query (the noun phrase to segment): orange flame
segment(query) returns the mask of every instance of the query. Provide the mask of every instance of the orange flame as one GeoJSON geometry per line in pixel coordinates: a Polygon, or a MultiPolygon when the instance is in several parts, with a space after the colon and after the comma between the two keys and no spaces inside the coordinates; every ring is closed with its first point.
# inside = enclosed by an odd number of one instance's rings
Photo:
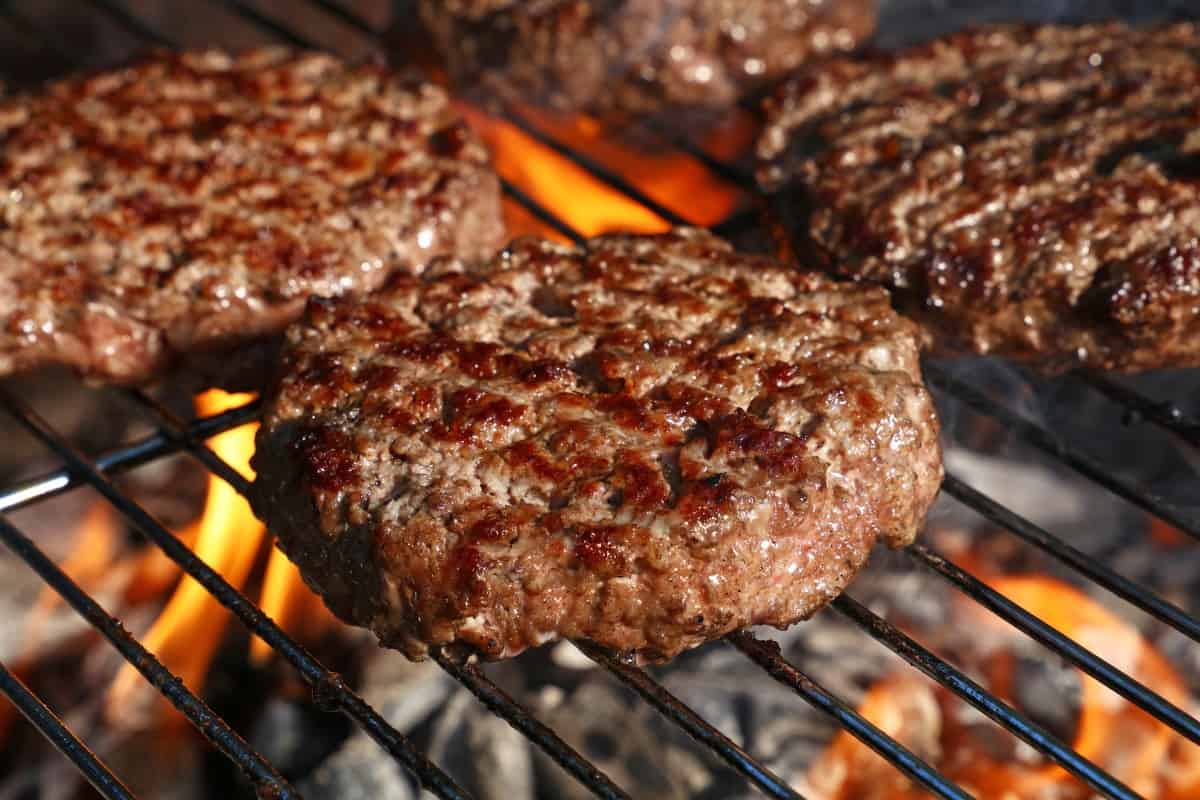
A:
{"type": "MultiPolygon", "coordinates": [[[[336,620],[320,598],[305,584],[298,569],[278,549],[272,549],[264,577],[260,605],[263,611],[283,629],[303,638],[314,636],[335,624],[336,620]]],[[[251,642],[251,657],[255,663],[262,664],[270,658],[273,652],[268,644],[256,636],[251,642]]]]}
{"type": "MultiPolygon", "coordinates": [[[[958,722],[955,697],[910,673],[881,680],[869,690],[859,710],[862,715],[939,767],[947,776],[978,796],[1045,800],[1088,797],[1090,792],[1059,766],[1000,759],[958,722]]],[[[1186,740],[1081,672],[1081,711],[1072,747],[1144,796],[1166,800],[1200,797],[1200,755],[1186,740]]],[[[1072,587],[1052,579],[1040,577],[1010,577],[992,581],[992,587],[1179,706],[1189,697],[1184,682],[1166,661],[1135,629],[1072,587]]],[[[841,732],[812,766],[809,773],[814,795],[825,798],[903,800],[925,796],[910,781],[847,732],[841,732]]],[[[1011,657],[990,660],[990,689],[1004,697],[1012,686],[1011,657]]]]}
{"type": "MultiPolygon", "coordinates": [[[[613,231],[660,232],[671,227],[665,219],[593,175],[590,171],[535,139],[514,124],[461,104],[459,110],[489,146],[498,173],[587,237],[613,231]]],[[[524,109],[520,113],[539,130],[628,180],[653,200],[696,225],[712,225],[728,217],[744,198],[739,190],[718,177],[697,159],[678,150],[663,153],[643,152],[603,129],[599,122],[585,116],[561,118],[524,109]]],[[[717,132],[706,146],[721,156],[743,148],[750,142],[751,126],[740,121],[717,132]]],[[[514,234],[535,232],[562,238],[533,220],[526,212],[509,209],[509,222],[514,234]]]]}
{"type": "MultiPolygon", "coordinates": [[[[72,543],[70,555],[60,565],[61,570],[76,583],[93,588],[108,571],[116,558],[119,532],[116,515],[111,506],[104,502],[95,502],[89,508],[80,524],[72,543]]],[[[41,620],[59,604],[60,596],[47,586],[36,603],[27,627],[32,633],[39,627],[41,620]]]]}
{"type": "MultiPolygon", "coordinates": [[[[207,590],[189,577],[185,577],[144,639],[143,644],[190,688],[196,689],[201,685],[228,620],[228,615],[207,590]]],[[[253,514],[244,498],[231,486],[213,475],[209,480],[206,504],[200,520],[192,526],[195,538],[194,551],[201,559],[236,587],[244,584],[258,554],[264,537],[264,528],[253,514]]],[[[215,436],[210,442],[213,450],[244,477],[254,477],[248,462],[254,450],[255,424],[249,424],[215,436]]],[[[110,692],[109,707],[111,714],[122,717],[124,721],[145,724],[161,717],[161,711],[136,708],[151,719],[129,719],[132,702],[145,683],[133,666],[125,666],[119,674],[110,692]]],[[[212,390],[196,397],[197,413],[208,416],[238,407],[250,401],[253,396],[212,390]]]]}

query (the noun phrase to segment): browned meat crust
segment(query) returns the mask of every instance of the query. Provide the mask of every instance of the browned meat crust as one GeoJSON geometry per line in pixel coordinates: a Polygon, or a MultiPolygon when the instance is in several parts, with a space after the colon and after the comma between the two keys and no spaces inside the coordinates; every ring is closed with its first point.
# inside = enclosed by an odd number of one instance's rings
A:
{"type": "Polygon", "coordinates": [[[853,49],[873,31],[876,13],[874,0],[806,0],[797,3],[772,0],[434,0],[418,0],[420,14],[459,85],[482,87],[486,92],[540,103],[562,111],[587,111],[604,115],[649,115],[679,107],[725,111],[749,91],[778,78],[810,57],[853,49]]]}
{"type": "Polygon", "coordinates": [[[258,434],[253,502],[286,551],[335,612],[417,659],[432,645],[464,642],[490,658],[506,657],[556,637],[588,639],[656,661],[747,624],[787,625],[811,614],[843,589],[880,538],[895,547],[911,542],[939,486],[941,469],[937,422],[918,370],[916,326],[892,312],[885,291],[785,269],[764,258],[740,255],[707,232],[684,230],[656,237],[612,236],[591,240],[586,250],[520,239],[490,263],[471,267],[440,259],[421,278],[401,276],[367,302],[313,300],[304,321],[287,334],[287,373],[258,434]]]}
{"type": "Polygon", "coordinates": [[[845,275],[891,285],[903,307],[930,325],[944,347],[1010,356],[1051,371],[1080,366],[1132,371],[1200,365],[1200,169],[1200,35],[1191,23],[1143,30],[1108,24],[1079,27],[1002,27],[958,33],[894,55],[860,60],[836,59],[787,84],[770,106],[770,124],[760,140],[761,183],[773,193],[800,250],[845,275]]]}
{"type": "Polygon", "coordinates": [[[235,56],[213,51],[155,55],[129,67],[54,83],[39,93],[0,101],[0,376],[47,362],[66,363],[93,379],[130,383],[146,381],[191,353],[225,352],[278,332],[299,315],[309,294],[335,295],[377,288],[396,269],[416,269],[435,253],[473,255],[491,252],[503,241],[498,181],[488,167],[486,151],[452,112],[443,91],[369,66],[352,68],[327,55],[266,49],[235,56]]]}

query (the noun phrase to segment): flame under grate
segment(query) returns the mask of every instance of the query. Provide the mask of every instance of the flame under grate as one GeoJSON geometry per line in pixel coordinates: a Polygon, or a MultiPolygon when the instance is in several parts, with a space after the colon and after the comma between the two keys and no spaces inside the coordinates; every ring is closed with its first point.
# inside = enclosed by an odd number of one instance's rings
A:
{"type": "MultiPolygon", "coordinates": [[[[204,444],[208,437],[258,418],[256,403],[187,424],[145,394],[131,392],[158,432],[93,460],[86,457],[23,400],[0,387],[0,404],[64,464],[62,470],[0,491],[0,513],[29,506],[80,486],[90,486],[299,673],[323,708],[345,714],[438,798],[463,798],[469,795],[341,680],[263,614],[260,608],[201,560],[112,481],[118,473],[179,451],[188,453],[243,495],[248,481],[204,444]]],[[[132,637],[7,518],[0,515],[0,539],[93,626],[219,750],[243,770],[262,797],[299,797],[278,771],[132,637]]],[[[834,602],[833,610],[1106,798],[1135,798],[1136,792],[849,595],[834,602]]],[[[1200,745],[1200,720],[1050,625],[925,544],[907,548],[905,556],[1192,742],[1200,745]]],[[[935,364],[927,364],[926,376],[939,392],[1004,426],[1033,448],[1193,538],[1200,539],[1200,521],[1192,513],[1061,442],[1059,435],[935,364]]],[[[1016,537],[1194,641],[1200,641],[1200,620],[1150,589],[1128,579],[949,472],[942,491],[1016,537]]],[[[791,690],[937,797],[964,798],[970,795],[784,658],[776,646],[743,631],[726,637],[726,642],[791,690]]],[[[578,648],[770,797],[797,798],[801,795],[644,671],[599,648],[581,643],[578,648]]],[[[636,786],[620,787],[489,679],[480,667],[443,652],[433,654],[439,665],[597,796],[607,798],[638,796],[636,786]]],[[[262,11],[272,5],[223,0],[210,4],[251,24],[264,39],[361,53],[363,44],[380,52],[387,47],[375,24],[333,0],[306,2],[328,18],[336,32],[315,42],[289,25],[285,14],[262,11]]],[[[0,691],[73,762],[104,798],[134,796],[51,710],[0,664],[0,691]]],[[[1152,424],[1192,445],[1200,444],[1200,423],[1172,404],[1163,404],[1101,376],[1082,376],[1092,391],[1124,407],[1130,420],[1152,424]]],[[[506,122],[552,149],[634,204],[672,224],[690,221],[514,111],[506,122]]],[[[931,16],[937,29],[979,20],[977,4],[931,0],[899,0],[884,4],[883,44],[899,44],[914,33],[903,20],[931,16]]],[[[122,30],[130,46],[177,45],[154,17],[131,12],[144,3],[91,0],[87,4],[106,24],[122,30]]],[[[84,67],[75,51],[38,20],[0,2],[0,24],[37,39],[61,69],[84,67]]],[[[689,141],[671,136],[670,144],[752,196],[754,189],[743,166],[726,163],[689,141]]],[[[581,242],[583,233],[508,181],[507,196],[564,237],[581,242]]],[[[1069,17],[1071,2],[991,4],[1009,18],[1051,19],[1069,17]]],[[[1097,14],[1139,16],[1145,3],[1099,3],[1088,6],[1097,14]]],[[[753,214],[736,214],[714,227],[734,237],[753,226],[753,214]]],[[[1177,1],[1155,8],[1160,16],[1196,11],[1177,1]]]]}

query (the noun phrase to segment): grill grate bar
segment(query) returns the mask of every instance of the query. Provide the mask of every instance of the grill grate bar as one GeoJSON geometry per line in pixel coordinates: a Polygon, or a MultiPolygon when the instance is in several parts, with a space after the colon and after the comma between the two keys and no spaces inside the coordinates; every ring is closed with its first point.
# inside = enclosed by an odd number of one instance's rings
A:
{"type": "Polygon", "coordinates": [[[805,800],[802,796],[766,767],[701,717],[692,709],[677,698],[646,672],[621,657],[591,643],[579,641],[572,643],[591,659],[608,670],[621,682],[634,690],[645,700],[699,743],[707,747],[734,769],[743,775],[768,796],[790,800],[805,800]]]}
{"type": "Polygon", "coordinates": [[[871,636],[912,665],[1005,728],[1107,797],[1123,800],[1133,800],[1139,796],[1111,775],[1066,745],[1043,728],[1025,717],[952,666],[844,593],[832,602],[831,607],[868,632],[871,636]]]}
{"type": "Polygon", "coordinates": [[[503,190],[527,211],[578,246],[583,245],[586,241],[586,237],[537,202],[521,189],[502,177],[501,182],[503,190]]]}
{"type": "Polygon", "coordinates": [[[904,551],[916,560],[950,582],[974,600],[1028,636],[1064,658],[1105,685],[1193,742],[1200,743],[1200,722],[1132,677],[1116,668],[985,584],[930,548],[920,544],[913,544],[904,551]]]}
{"type": "Polygon", "coordinates": [[[1125,409],[1127,422],[1133,423],[1142,420],[1147,420],[1160,427],[1173,433],[1194,446],[1200,447],[1200,420],[1186,415],[1182,409],[1172,403],[1156,401],[1097,372],[1084,372],[1079,375],[1080,379],[1125,409]]]}
{"type": "Polygon", "coordinates": [[[558,736],[553,730],[539,721],[488,678],[478,666],[459,659],[438,649],[431,655],[445,671],[474,694],[488,709],[502,718],[547,754],[566,771],[587,787],[598,797],[608,800],[627,800],[631,797],[611,781],[609,777],[558,736]]]}
{"type": "Polygon", "coordinates": [[[728,163],[712,155],[693,142],[688,136],[672,132],[656,121],[651,121],[646,125],[662,141],[687,154],[729,183],[744,189],[755,186],[755,179],[753,175],[737,166],[728,163]]]}
{"type": "MultiPolygon", "coordinates": [[[[110,615],[5,517],[0,516],[0,538],[9,549],[27,564],[58,594],[95,628],[219,750],[238,765],[254,784],[260,794],[281,799],[299,797],[284,778],[201,700],[195,695],[151,653],[127,632],[119,621],[110,615]]],[[[57,747],[61,740],[53,739],[57,747]]]]}
{"type": "Polygon", "coordinates": [[[107,800],[134,800],[134,795],[91,750],[68,729],[64,722],[19,679],[0,663],[0,690],[27,719],[63,754],[76,766],[90,784],[107,800]]]}
{"type": "Polygon", "coordinates": [[[748,631],[737,631],[726,636],[724,640],[753,660],[778,682],[790,688],[806,701],[832,718],[842,727],[933,793],[939,797],[965,800],[973,796],[950,781],[880,729],[834,696],[782,657],[779,646],[775,642],[760,640],[748,631]]]}
{"type": "Polygon", "coordinates": [[[376,37],[382,34],[364,19],[340,4],[332,0],[307,0],[311,5],[315,5],[331,16],[358,32],[370,37],[376,37]]]}
{"type": "Polygon", "coordinates": [[[381,715],[345,684],[341,677],[328,670],[285,633],[255,605],[200,559],[152,516],[124,494],[84,456],[68,443],[23,401],[0,388],[0,402],[10,410],[21,424],[77,472],[139,530],[157,544],[162,551],[242,621],[245,626],[283,656],[312,688],[315,696],[323,707],[340,710],[359,723],[372,738],[420,780],[423,785],[445,800],[457,800],[468,796],[450,777],[416,750],[410,742],[383,719],[381,715]]]}
{"type": "Polygon", "coordinates": [[[537,142],[569,160],[609,186],[660,217],[671,225],[694,225],[681,215],[650,197],[619,174],[607,168],[586,154],[582,154],[548,134],[510,106],[504,108],[504,116],[508,121],[537,142]]]}
{"type": "Polygon", "coordinates": [[[138,38],[146,40],[160,46],[170,46],[170,42],[163,35],[130,12],[116,0],[87,0],[87,2],[138,38]]]}
{"type": "Polygon", "coordinates": [[[748,230],[758,224],[759,214],[755,209],[748,209],[737,213],[714,225],[710,226],[710,230],[720,236],[728,239],[736,236],[748,230]]]}
{"type": "Polygon", "coordinates": [[[141,390],[126,390],[125,395],[135,404],[155,416],[161,433],[165,436],[181,442],[187,452],[202,463],[205,467],[234,488],[240,494],[248,499],[250,482],[229,464],[221,458],[202,440],[191,435],[187,423],[162,404],[141,390]]]}
{"type": "Polygon", "coordinates": [[[934,386],[953,395],[971,408],[1000,422],[1030,444],[1116,495],[1195,538],[1200,539],[1200,523],[1148,489],[1139,487],[1108,472],[1093,460],[1076,452],[1058,441],[1053,434],[993,400],[984,393],[952,376],[939,366],[926,363],[924,372],[934,386]]]}
{"type": "MultiPolygon", "coordinates": [[[[86,480],[70,469],[63,468],[13,485],[0,492],[0,512],[15,510],[60,494],[84,484],[86,480]]],[[[132,469],[183,449],[183,440],[159,433],[101,455],[95,459],[96,468],[107,474],[132,469]]],[[[258,419],[262,402],[255,400],[246,405],[195,421],[187,430],[188,436],[201,440],[258,419]]]]}
{"type": "Polygon", "coordinates": [[[1200,642],[1200,621],[1179,607],[1108,568],[1027,519],[998,503],[948,472],[943,479],[942,490],[987,519],[1071,567],[1114,594],[1179,631],[1193,640],[1200,642]]]}
{"type": "Polygon", "coordinates": [[[307,40],[288,27],[266,15],[241,0],[215,0],[236,14],[273,35],[296,47],[307,49],[316,49],[317,45],[307,40]]]}

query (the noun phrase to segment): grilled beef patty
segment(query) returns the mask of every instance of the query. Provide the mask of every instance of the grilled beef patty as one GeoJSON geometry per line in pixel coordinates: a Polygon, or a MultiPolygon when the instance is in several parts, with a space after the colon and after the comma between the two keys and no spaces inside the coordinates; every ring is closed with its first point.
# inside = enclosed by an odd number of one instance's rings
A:
{"type": "Polygon", "coordinates": [[[187,356],[216,368],[236,349],[238,366],[246,367],[247,344],[278,333],[301,313],[308,294],[337,295],[374,289],[396,270],[415,270],[436,253],[475,255],[493,251],[503,240],[498,181],[488,166],[487,152],[452,112],[442,90],[370,66],[350,67],[328,55],[266,49],[233,56],[219,52],[161,53],[126,68],[63,80],[38,93],[0,100],[0,375],[48,362],[68,364],[94,380],[143,383],[187,356]]]}
{"type": "Polygon", "coordinates": [[[685,229],[658,236],[608,235],[577,249],[532,239],[517,240],[488,264],[438,260],[421,276],[399,276],[365,301],[313,299],[303,321],[289,329],[285,351],[287,371],[258,433],[253,504],[309,582],[344,620],[371,627],[383,643],[420,659],[430,646],[463,642],[489,658],[503,658],[557,637],[588,639],[655,662],[747,624],[785,626],[811,614],[843,590],[878,539],[896,547],[911,542],[940,484],[938,424],[918,369],[917,326],[892,312],[885,291],[785,269],[766,258],[741,255],[707,232],[685,229]]]}
{"type": "Polygon", "coordinates": [[[853,49],[874,30],[875,0],[631,0],[417,0],[420,14],[459,85],[481,87],[485,93],[540,103],[562,111],[585,111],[605,115],[649,115],[678,107],[726,111],[746,92],[781,76],[810,57],[853,49]]]}
{"type": "Polygon", "coordinates": [[[1142,30],[1109,24],[1084,26],[1000,27],[957,33],[899,53],[857,60],[835,59],[789,82],[769,105],[769,125],[759,143],[761,183],[771,192],[799,251],[846,275],[893,287],[902,307],[927,323],[943,348],[1007,355],[1050,371],[1082,366],[1129,371],[1200,365],[1200,49],[1200,35],[1191,23],[1142,30]]]}

